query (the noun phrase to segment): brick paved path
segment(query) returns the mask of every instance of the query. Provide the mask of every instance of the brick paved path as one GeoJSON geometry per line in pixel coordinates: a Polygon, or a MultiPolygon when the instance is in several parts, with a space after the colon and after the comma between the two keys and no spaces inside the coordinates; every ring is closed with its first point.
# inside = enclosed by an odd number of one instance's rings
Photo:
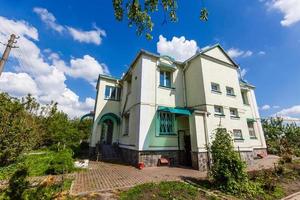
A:
{"type": "Polygon", "coordinates": [[[87,194],[85,193],[94,192],[105,191],[115,189],[119,189],[133,186],[139,184],[150,182],[157,182],[165,180],[180,180],[186,177],[193,178],[205,177],[206,173],[195,170],[182,168],[172,167],[160,167],[146,168],[142,170],[130,166],[100,162],[89,162],[89,169],[86,171],[77,173],[76,177],[74,181],[70,192],[74,195],[87,194]]]}
{"type": "MultiPolygon", "coordinates": [[[[74,181],[71,188],[71,194],[75,195],[86,194],[92,192],[96,192],[105,191],[124,188],[148,182],[155,182],[171,180],[181,180],[185,178],[202,178],[206,177],[207,173],[191,169],[174,167],[162,167],[144,168],[142,171],[130,166],[100,162],[94,162],[90,161],[89,166],[89,170],[77,173],[74,181]]],[[[247,168],[250,170],[256,170],[264,168],[269,168],[274,166],[274,162],[277,162],[278,158],[277,156],[267,156],[269,157],[259,160],[255,160],[253,165],[247,168]]]]}

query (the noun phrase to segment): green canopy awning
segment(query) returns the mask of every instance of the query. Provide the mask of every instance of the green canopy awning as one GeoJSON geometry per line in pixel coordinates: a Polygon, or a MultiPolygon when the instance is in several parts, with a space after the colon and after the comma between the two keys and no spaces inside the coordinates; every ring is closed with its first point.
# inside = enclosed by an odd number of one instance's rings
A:
{"type": "Polygon", "coordinates": [[[168,112],[180,115],[188,115],[188,116],[192,114],[192,112],[188,109],[184,108],[180,108],[176,107],[175,108],[169,107],[159,106],[158,109],[158,111],[168,112]]]}
{"type": "Polygon", "coordinates": [[[102,115],[101,119],[100,117],[99,123],[102,123],[104,120],[109,119],[115,120],[118,124],[119,124],[121,120],[119,116],[113,113],[107,113],[103,115],[102,115]]]}
{"type": "Polygon", "coordinates": [[[256,119],[252,118],[247,118],[247,122],[253,122],[251,123],[256,122],[256,119]]]}

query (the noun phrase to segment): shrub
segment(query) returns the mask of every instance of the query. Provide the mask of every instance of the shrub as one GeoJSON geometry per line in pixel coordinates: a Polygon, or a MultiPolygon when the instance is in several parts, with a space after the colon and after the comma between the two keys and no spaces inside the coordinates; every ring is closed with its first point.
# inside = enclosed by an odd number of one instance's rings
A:
{"type": "Polygon", "coordinates": [[[49,166],[46,172],[48,174],[54,174],[52,175],[68,173],[73,171],[74,169],[74,164],[72,156],[72,151],[67,149],[59,151],[55,154],[49,164],[49,166]]]}
{"type": "Polygon", "coordinates": [[[223,129],[218,129],[215,135],[215,138],[211,146],[211,152],[213,164],[210,171],[210,175],[215,183],[223,190],[233,190],[238,186],[236,186],[238,182],[241,182],[247,178],[247,175],[245,170],[246,166],[244,162],[240,159],[238,153],[234,151],[234,146],[230,134],[223,129]]]}
{"type": "Polygon", "coordinates": [[[239,196],[254,197],[263,192],[259,187],[259,185],[250,181],[246,172],[246,164],[240,158],[238,154],[234,149],[234,148],[231,136],[225,129],[217,129],[215,134],[215,138],[212,143],[211,148],[211,152],[213,164],[210,170],[209,174],[217,188],[224,192],[239,196]]]}
{"type": "Polygon", "coordinates": [[[9,187],[8,185],[7,196],[12,200],[17,200],[22,199],[22,197],[24,192],[27,188],[29,184],[29,183],[26,179],[28,175],[28,168],[23,165],[24,166],[20,166],[20,168],[16,170],[14,174],[12,176],[9,181],[9,187]]]}

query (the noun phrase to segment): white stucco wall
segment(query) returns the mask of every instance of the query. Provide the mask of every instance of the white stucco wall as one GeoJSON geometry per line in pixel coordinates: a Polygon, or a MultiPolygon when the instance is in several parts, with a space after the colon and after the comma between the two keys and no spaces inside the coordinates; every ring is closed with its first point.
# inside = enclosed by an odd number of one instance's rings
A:
{"type": "MultiPolygon", "coordinates": [[[[113,113],[117,115],[118,116],[120,116],[120,102],[118,101],[107,100],[103,97],[105,97],[105,87],[106,85],[113,86],[119,86],[115,80],[113,80],[105,78],[100,78],[97,90],[97,97],[95,113],[94,121],[93,130],[90,142],[90,146],[95,147],[96,143],[101,140],[100,139],[101,129],[101,125],[98,123],[102,115],[108,113],[113,113]]],[[[119,127],[114,127],[113,132],[113,142],[117,142],[118,138],[119,127]]]]}
{"type": "MultiPolygon", "coordinates": [[[[95,122],[105,113],[112,112],[121,117],[123,112],[130,114],[129,125],[129,134],[124,136],[124,129],[125,125],[123,119],[115,135],[113,140],[119,142],[121,147],[139,150],[178,150],[178,136],[160,136],[157,132],[159,126],[156,115],[158,106],[177,107],[184,107],[184,75],[185,73],[186,98],[188,107],[209,112],[210,114],[207,118],[207,126],[204,125],[204,114],[194,114],[188,118],[176,118],[175,133],[179,130],[184,130],[191,135],[192,151],[196,151],[201,152],[205,151],[206,140],[205,133],[206,128],[209,135],[209,141],[214,130],[219,127],[220,121],[220,117],[214,116],[214,105],[223,106],[225,117],[221,118],[221,125],[229,131],[236,129],[241,129],[245,140],[240,142],[236,142],[236,147],[239,146],[241,150],[251,150],[254,148],[264,148],[266,147],[261,124],[258,120],[255,124],[255,131],[257,135],[257,139],[250,139],[247,124],[247,118],[259,119],[259,115],[256,102],[254,91],[252,87],[245,87],[248,91],[248,97],[250,105],[244,105],[242,100],[241,91],[237,68],[233,66],[231,62],[223,53],[218,47],[204,53],[209,56],[199,56],[189,61],[188,66],[175,65],[176,67],[172,74],[172,88],[163,88],[159,86],[160,72],[159,62],[157,57],[151,55],[143,54],[139,57],[131,68],[129,74],[125,79],[121,80],[119,85],[122,89],[121,102],[104,100],[104,93],[105,85],[110,85],[114,86],[118,82],[107,79],[100,79],[98,91],[95,122]],[[216,94],[211,92],[211,82],[220,84],[222,94],[216,94]],[[238,109],[240,119],[231,119],[229,111],[230,107],[238,109]],[[226,86],[234,88],[236,97],[226,96],[226,86]],[[126,80],[131,79],[131,93],[127,95],[128,84],[126,80]],[[182,72],[184,67],[186,67],[186,71],[182,72]],[[212,57],[218,58],[217,60],[210,58],[212,57]],[[126,98],[128,98],[126,105],[125,104],[126,98]]],[[[95,123],[91,142],[91,146],[95,145],[100,138],[100,127],[95,123]]],[[[179,146],[183,146],[182,139],[179,146]]]]}
{"type": "MultiPolygon", "coordinates": [[[[141,84],[142,88],[141,92],[140,115],[140,123],[141,125],[139,131],[139,150],[178,150],[178,135],[166,136],[161,136],[157,133],[157,129],[159,125],[156,119],[157,110],[158,106],[177,107],[184,107],[183,98],[183,74],[181,66],[177,66],[176,70],[172,72],[171,84],[172,88],[164,88],[159,86],[160,82],[159,78],[160,76],[160,68],[158,65],[158,59],[153,57],[147,56],[143,56],[142,67],[142,80],[141,84]]],[[[176,125],[175,130],[176,134],[178,129],[176,125]]]]}
{"type": "MultiPolygon", "coordinates": [[[[265,143],[261,126],[259,121],[255,122],[255,131],[258,139],[250,139],[247,123],[247,118],[254,118],[259,119],[259,117],[255,97],[253,89],[249,90],[248,98],[250,105],[248,106],[244,105],[241,94],[241,89],[238,74],[238,69],[222,62],[228,62],[229,62],[228,58],[224,56],[220,49],[216,48],[211,51],[206,52],[207,55],[214,57],[222,61],[215,60],[204,56],[195,58],[192,63],[191,61],[186,73],[187,79],[191,82],[187,84],[187,93],[188,105],[211,113],[207,119],[207,128],[210,136],[220,124],[229,131],[236,129],[242,130],[244,141],[235,141],[235,147],[239,146],[241,150],[249,151],[255,148],[265,148],[265,143]],[[214,105],[223,106],[225,117],[218,117],[214,115],[214,105]],[[222,94],[211,92],[211,82],[219,83],[222,94]],[[238,109],[240,119],[235,119],[231,118],[229,108],[234,108],[238,109]],[[229,96],[226,95],[226,86],[234,88],[235,97],[229,96]],[[204,95],[202,93],[201,97],[197,97],[199,88],[203,87],[204,95]],[[196,105],[203,105],[204,103],[205,107],[196,105]],[[188,86],[192,84],[192,88],[188,86]],[[203,80],[202,84],[200,80],[203,80]]],[[[199,142],[203,140],[204,133],[196,130],[198,138],[202,138],[198,142],[198,147],[202,148],[199,142]]],[[[209,138],[211,143],[211,136],[209,138]]]]}

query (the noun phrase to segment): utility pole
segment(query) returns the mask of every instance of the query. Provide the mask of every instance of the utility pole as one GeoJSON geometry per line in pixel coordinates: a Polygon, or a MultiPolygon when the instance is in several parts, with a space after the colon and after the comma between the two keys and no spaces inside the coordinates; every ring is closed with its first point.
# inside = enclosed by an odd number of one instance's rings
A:
{"type": "Polygon", "coordinates": [[[15,39],[17,38],[15,34],[11,34],[10,39],[9,39],[4,52],[0,61],[0,77],[3,71],[4,67],[4,66],[9,56],[9,54],[11,50],[11,48],[15,48],[17,47],[13,46],[16,42],[15,39]]]}

